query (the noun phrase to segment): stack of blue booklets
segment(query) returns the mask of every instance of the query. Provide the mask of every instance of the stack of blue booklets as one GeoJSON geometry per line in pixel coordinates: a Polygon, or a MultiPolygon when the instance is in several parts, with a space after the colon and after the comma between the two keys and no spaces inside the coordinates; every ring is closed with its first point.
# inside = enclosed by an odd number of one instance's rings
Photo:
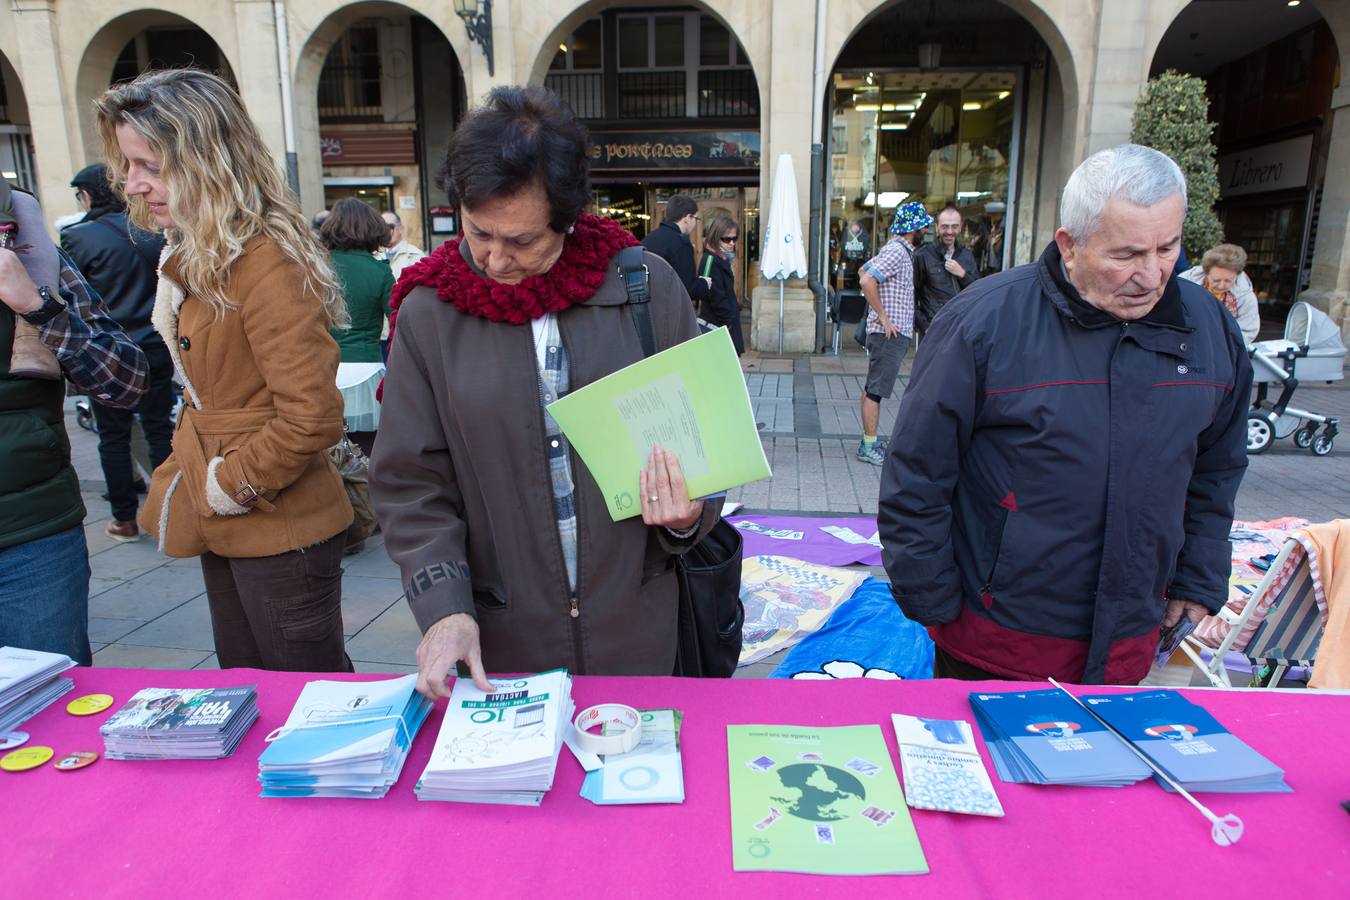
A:
{"type": "Polygon", "coordinates": [[[389,680],[356,682],[322,681],[307,682],[285,724],[268,736],[269,744],[258,760],[262,797],[337,797],[382,798],[399,778],[413,739],[431,711],[432,702],[415,691],[415,674],[389,680]]]}
{"type": "MultiPolygon", "coordinates": [[[[1292,790],[1283,780],[1283,770],[1231,733],[1205,710],[1173,690],[1155,690],[1138,693],[1085,696],[1081,698],[1093,711],[1132,743],[1181,787],[1192,792],[1287,792],[1292,790]]],[[[1163,779],[1157,779],[1164,788],[1172,790],[1163,779]]]]}
{"type": "Polygon", "coordinates": [[[971,693],[970,702],[1000,778],[1005,782],[1097,786],[1122,786],[1139,782],[1152,774],[1149,768],[1116,736],[1060,690],[1050,689],[1020,692],[971,693]]]}

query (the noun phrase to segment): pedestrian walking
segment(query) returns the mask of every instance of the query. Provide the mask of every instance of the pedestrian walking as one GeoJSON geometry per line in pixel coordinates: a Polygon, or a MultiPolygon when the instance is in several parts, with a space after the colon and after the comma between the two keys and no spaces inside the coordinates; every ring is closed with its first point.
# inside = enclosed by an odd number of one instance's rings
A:
{"type": "Polygon", "coordinates": [[[84,220],[61,231],[60,244],[104,302],[110,315],[145,354],[149,370],[145,393],[134,409],[123,409],[92,398],[91,405],[98,428],[100,458],[112,513],[104,532],[116,542],[133,542],[141,535],[136,520],[139,499],[132,457],[132,429],[139,418],[148,447],[151,470],[164,462],[172,451],[172,414],[177,399],[171,356],[151,320],[156,290],[158,261],[164,246],[163,237],[131,225],[123,198],[109,184],[107,166],[98,163],[79,171],[71,183],[86,214],[84,220]]]}
{"type": "Polygon", "coordinates": [[[335,382],[340,352],[328,329],[349,323],[334,272],[236,92],[219,77],[197,70],[161,70],[111,88],[94,103],[104,151],[139,225],[164,231],[168,241],[153,316],[185,387],[187,400],[168,461],[156,469],[140,522],[169,557],[200,557],[220,667],[242,666],[299,671],[351,671],[344,648],[341,613],[341,560],[352,510],[339,476],[326,453],[342,436],[343,404],[335,382]]]}
{"type": "Polygon", "coordinates": [[[642,240],[644,248],[665,260],[675,272],[690,298],[697,305],[709,299],[711,287],[711,279],[699,276],[695,268],[693,249],[689,236],[698,229],[699,216],[697,202],[685,194],[676,194],[671,196],[667,202],[662,222],[642,240]]]}
{"type": "Polygon", "coordinates": [[[740,307],[736,293],[735,278],[732,266],[736,256],[736,247],[739,240],[739,230],[730,216],[720,215],[712,218],[704,228],[703,253],[698,270],[701,276],[710,282],[709,298],[702,303],[700,310],[702,318],[713,327],[727,326],[737,354],[744,354],[740,307]]]}
{"type": "Polygon", "coordinates": [[[880,467],[884,461],[886,442],[877,437],[881,401],[892,396],[899,371],[912,340],[915,304],[914,289],[914,245],[920,235],[934,221],[921,202],[913,201],[896,208],[889,230],[892,237],[875,256],[862,265],[859,278],[861,289],[870,307],[866,322],[866,347],[868,355],[868,371],[861,400],[862,438],[856,453],[858,460],[880,467]]]}

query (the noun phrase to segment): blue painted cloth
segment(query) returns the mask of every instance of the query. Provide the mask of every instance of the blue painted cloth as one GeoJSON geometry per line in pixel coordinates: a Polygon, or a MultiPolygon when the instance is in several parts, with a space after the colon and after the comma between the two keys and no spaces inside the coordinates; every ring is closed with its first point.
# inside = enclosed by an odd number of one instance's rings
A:
{"type": "Polygon", "coordinates": [[[841,604],[822,627],[797,644],[770,677],[779,678],[805,677],[810,678],[850,677],[925,679],[932,678],[934,655],[933,643],[923,627],[905,617],[893,598],[888,583],[870,576],[848,600],[841,604]]]}

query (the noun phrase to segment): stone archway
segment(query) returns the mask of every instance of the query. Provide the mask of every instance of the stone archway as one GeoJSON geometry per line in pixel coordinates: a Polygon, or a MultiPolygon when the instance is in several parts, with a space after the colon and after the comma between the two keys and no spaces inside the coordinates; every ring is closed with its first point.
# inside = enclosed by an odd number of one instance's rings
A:
{"type": "MultiPolygon", "coordinates": [[[[449,27],[459,24],[447,4],[419,2],[398,3],[375,0],[359,0],[334,10],[320,4],[289,4],[291,21],[306,18],[319,24],[308,30],[292,26],[293,85],[297,154],[300,164],[300,193],[303,208],[311,214],[324,207],[324,156],[320,133],[320,81],[331,51],[354,25],[367,20],[384,22],[394,29],[427,30],[452,71],[445,87],[455,93],[453,106],[462,108],[465,77],[463,63],[469,48],[462,29],[449,27]]],[[[434,157],[443,147],[455,123],[451,117],[434,117],[422,122],[416,97],[419,87],[413,70],[415,51],[395,50],[389,61],[405,84],[403,114],[387,120],[416,124],[417,140],[421,146],[419,175],[424,186],[436,164],[434,157]]],[[[437,198],[429,195],[427,202],[434,207],[437,198]]],[[[370,117],[373,128],[384,124],[370,117]]],[[[409,237],[421,234],[420,224],[409,237]]]]}
{"type": "MultiPolygon", "coordinates": [[[[119,59],[138,38],[152,29],[172,28],[201,33],[204,38],[204,44],[213,47],[217,55],[215,67],[207,61],[207,67],[219,69],[218,73],[233,82],[236,64],[227,51],[222,35],[181,13],[164,9],[143,9],[120,15],[98,26],[85,45],[74,77],[75,97],[85,159],[101,159],[102,152],[90,109],[90,102],[105,90],[113,80],[119,59]]],[[[188,59],[160,60],[151,56],[148,68],[154,68],[157,61],[177,65],[187,63],[188,59]]]]}

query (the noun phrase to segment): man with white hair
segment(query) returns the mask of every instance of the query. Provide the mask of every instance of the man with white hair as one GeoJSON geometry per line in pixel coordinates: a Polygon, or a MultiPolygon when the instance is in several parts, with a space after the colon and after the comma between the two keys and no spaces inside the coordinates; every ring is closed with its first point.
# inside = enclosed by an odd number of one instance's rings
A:
{"type": "Polygon", "coordinates": [[[1094,154],[1075,170],[1064,189],[1060,230],[1037,262],[983,279],[952,300],[936,318],[916,359],[882,474],[878,521],[893,593],[907,616],[927,626],[936,644],[936,677],[1038,679],[1049,676],[1080,683],[1138,683],[1149,671],[1162,629],[1216,611],[1226,602],[1233,503],[1246,465],[1245,421],[1252,376],[1241,333],[1232,317],[1197,285],[1170,277],[1177,260],[1186,205],[1186,182],[1173,160],[1152,149],[1124,145],[1094,154]]]}

